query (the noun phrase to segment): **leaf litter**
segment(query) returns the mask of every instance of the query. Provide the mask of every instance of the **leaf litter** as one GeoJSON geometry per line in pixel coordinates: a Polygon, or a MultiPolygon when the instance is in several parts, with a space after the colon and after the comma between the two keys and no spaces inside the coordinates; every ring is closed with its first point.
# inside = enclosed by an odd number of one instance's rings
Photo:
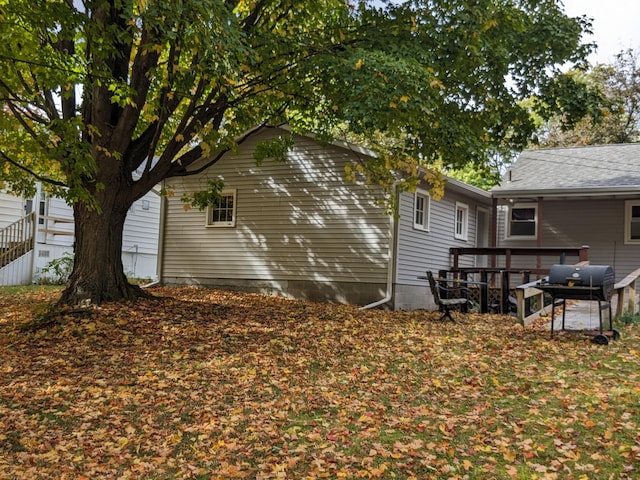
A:
{"type": "Polygon", "coordinates": [[[87,312],[51,312],[55,290],[0,297],[0,478],[111,478],[314,479],[325,478],[476,479],[637,478],[640,473],[640,340],[638,326],[625,328],[622,339],[603,348],[580,335],[562,335],[551,340],[543,325],[524,328],[507,316],[469,314],[455,323],[439,323],[434,312],[361,311],[352,306],[305,302],[268,296],[189,287],[177,288],[158,287],[151,290],[158,298],[105,305],[87,312]]]}

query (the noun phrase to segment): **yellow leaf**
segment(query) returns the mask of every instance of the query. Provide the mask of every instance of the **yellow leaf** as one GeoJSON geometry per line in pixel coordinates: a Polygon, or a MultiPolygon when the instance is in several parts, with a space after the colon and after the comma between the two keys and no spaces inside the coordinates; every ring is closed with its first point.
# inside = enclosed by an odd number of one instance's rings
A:
{"type": "Polygon", "coordinates": [[[406,103],[410,98],[409,96],[405,95],[404,95],[400,97],[400,101],[404,103],[406,103]]]}
{"type": "Polygon", "coordinates": [[[512,463],[514,462],[516,458],[516,454],[514,451],[510,450],[511,451],[508,451],[503,454],[503,458],[508,462],[512,463]]]}
{"type": "Polygon", "coordinates": [[[374,420],[370,415],[364,414],[358,419],[359,422],[364,423],[372,423],[374,420]]]}
{"type": "Polygon", "coordinates": [[[390,102],[389,104],[390,108],[397,108],[397,104],[394,102],[390,102]]]}
{"type": "Polygon", "coordinates": [[[358,59],[355,65],[355,69],[357,70],[361,69],[361,68],[364,64],[364,60],[362,59],[358,59]]]}
{"type": "Polygon", "coordinates": [[[497,20],[493,19],[491,19],[483,26],[483,30],[486,31],[492,28],[497,26],[498,24],[497,20]]]}
{"type": "Polygon", "coordinates": [[[209,156],[211,149],[210,145],[207,142],[203,141],[200,144],[201,149],[202,147],[202,155],[205,157],[209,156]]]}

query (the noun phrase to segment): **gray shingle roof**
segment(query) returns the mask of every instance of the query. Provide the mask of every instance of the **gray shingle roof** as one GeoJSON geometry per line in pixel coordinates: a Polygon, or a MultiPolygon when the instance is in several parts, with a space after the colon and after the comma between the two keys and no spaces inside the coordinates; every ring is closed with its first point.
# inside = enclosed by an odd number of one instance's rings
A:
{"type": "Polygon", "coordinates": [[[640,143],[529,150],[522,153],[502,179],[501,184],[491,190],[495,197],[503,197],[521,195],[588,194],[621,193],[635,191],[640,194],[640,143]]]}

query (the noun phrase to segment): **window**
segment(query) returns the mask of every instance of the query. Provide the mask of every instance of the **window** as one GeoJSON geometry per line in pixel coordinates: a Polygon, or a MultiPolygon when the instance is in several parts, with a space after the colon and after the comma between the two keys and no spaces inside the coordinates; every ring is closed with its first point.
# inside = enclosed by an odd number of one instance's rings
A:
{"type": "Polygon", "coordinates": [[[625,204],[625,243],[640,243],[640,201],[627,201],[625,204]]]}
{"type": "Polygon", "coordinates": [[[414,198],[414,229],[429,231],[430,215],[430,196],[425,191],[416,191],[414,198]]]}
{"type": "Polygon", "coordinates": [[[509,211],[508,237],[511,238],[534,239],[537,235],[537,206],[532,204],[525,205],[520,205],[512,206],[509,211]]]}
{"type": "Polygon", "coordinates": [[[236,206],[236,190],[225,190],[220,193],[220,197],[214,206],[209,206],[207,209],[207,226],[218,227],[234,227],[236,220],[235,206],[236,206]]]}
{"type": "Polygon", "coordinates": [[[45,225],[45,218],[44,218],[47,214],[47,208],[46,193],[42,191],[40,193],[39,205],[38,220],[38,224],[41,225],[45,225]]]}
{"type": "Polygon", "coordinates": [[[466,241],[468,237],[468,227],[469,209],[468,205],[462,203],[456,202],[455,213],[455,230],[454,237],[457,239],[464,240],[466,241]]]}

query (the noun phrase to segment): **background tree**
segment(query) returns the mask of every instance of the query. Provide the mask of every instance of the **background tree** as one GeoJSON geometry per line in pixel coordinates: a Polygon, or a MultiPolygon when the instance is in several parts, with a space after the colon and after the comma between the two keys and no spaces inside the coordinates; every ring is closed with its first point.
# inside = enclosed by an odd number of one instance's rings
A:
{"type": "Polygon", "coordinates": [[[545,122],[540,120],[541,126],[537,135],[539,147],[576,146],[636,142],[640,135],[640,58],[637,52],[630,49],[617,53],[612,64],[598,64],[586,73],[573,72],[580,83],[581,81],[592,94],[576,98],[576,102],[581,102],[589,109],[584,117],[570,126],[565,123],[566,116],[561,112],[554,115],[545,122]]]}
{"type": "MultiPolygon", "coordinates": [[[[185,0],[173,2],[152,0],[4,0],[0,2],[0,95],[3,104],[0,114],[0,167],[5,186],[23,192],[29,189],[28,175],[44,182],[73,205],[75,222],[75,264],[60,303],[97,303],[111,299],[131,299],[143,293],[126,281],[120,257],[124,219],[131,204],[164,179],[192,174],[211,165],[261,125],[288,123],[295,133],[313,131],[328,139],[337,125],[346,125],[350,133],[375,142],[377,134],[397,140],[385,145],[378,160],[352,169],[385,186],[398,167],[414,174],[417,165],[429,166],[438,159],[446,168],[473,162],[481,164],[498,148],[523,149],[534,127],[527,110],[517,102],[550,84],[559,64],[583,60],[590,47],[580,45],[581,35],[590,28],[586,18],[567,18],[558,2],[543,0],[496,2],[492,0],[438,0],[397,2],[328,0],[185,0]]],[[[276,156],[286,151],[288,140],[261,148],[263,156],[276,156]]],[[[220,185],[214,183],[205,201],[213,199],[220,185]]]]}
{"type": "Polygon", "coordinates": [[[506,151],[496,152],[483,164],[470,163],[458,168],[443,169],[444,173],[448,176],[484,190],[489,190],[500,182],[502,175],[507,167],[516,157],[516,151],[506,151]]]}

